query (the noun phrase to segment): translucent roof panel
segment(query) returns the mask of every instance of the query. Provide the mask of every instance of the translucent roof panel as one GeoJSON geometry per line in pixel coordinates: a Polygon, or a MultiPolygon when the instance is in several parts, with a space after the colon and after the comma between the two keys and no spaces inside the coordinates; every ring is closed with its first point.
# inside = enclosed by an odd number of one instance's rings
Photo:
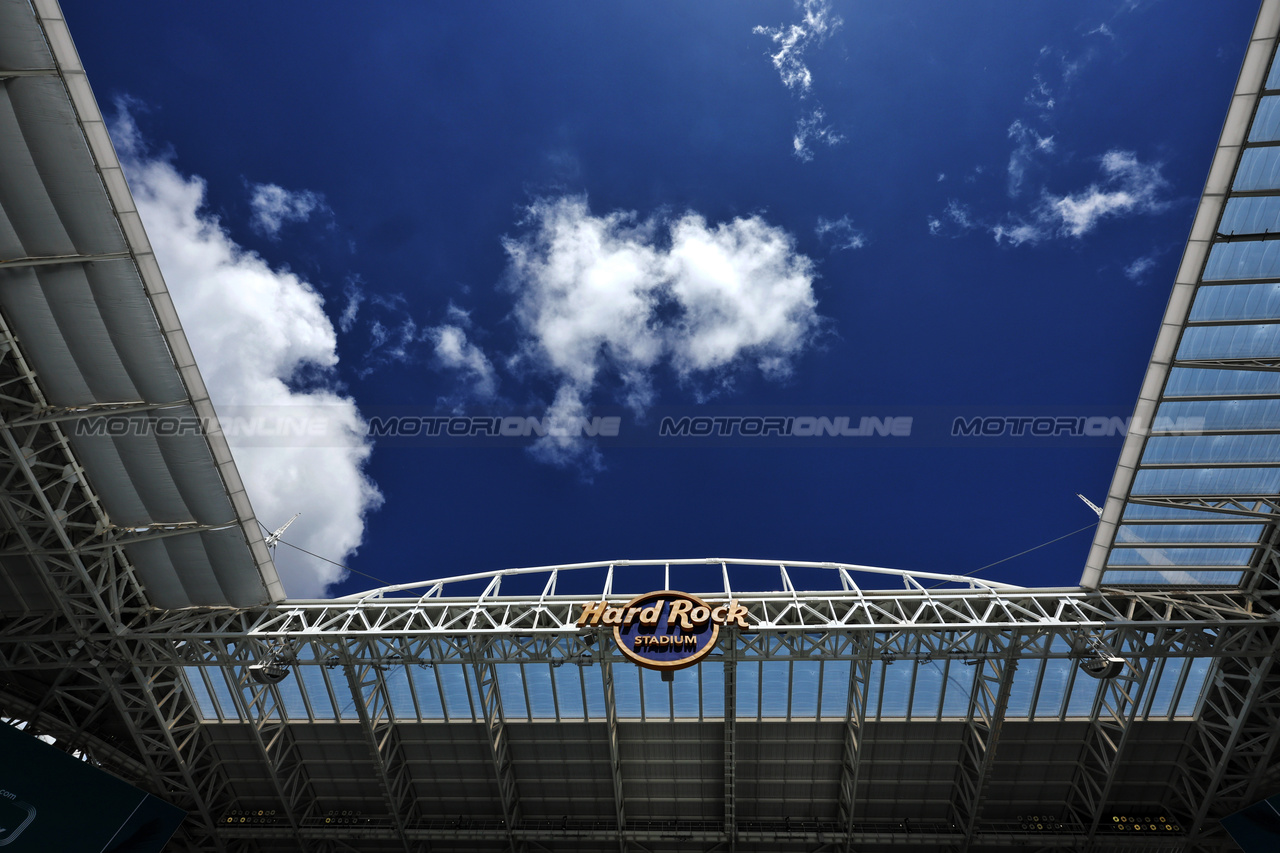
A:
{"type": "Polygon", "coordinates": [[[1156,548],[1125,548],[1117,547],[1112,550],[1109,560],[1109,566],[1192,566],[1225,567],[1248,566],[1254,552],[1252,548],[1200,548],[1178,547],[1156,548]]]}
{"type": "Polygon", "coordinates": [[[1244,241],[1216,243],[1211,250],[1203,278],[1207,280],[1270,279],[1280,275],[1280,242],[1269,240],[1244,241]]]}
{"type": "Polygon", "coordinates": [[[1280,395],[1280,372],[1230,369],[1176,367],[1171,370],[1165,392],[1165,398],[1200,396],[1243,396],[1280,395]]]}
{"type": "Polygon", "coordinates": [[[1236,192],[1262,191],[1276,189],[1280,189],[1280,147],[1261,147],[1244,150],[1232,188],[1236,192]]]}
{"type": "Polygon", "coordinates": [[[1133,586],[1167,585],[1186,586],[1196,585],[1237,586],[1242,580],[1245,574],[1240,571],[1224,571],[1188,570],[1170,568],[1163,570],[1112,570],[1107,573],[1107,583],[1112,585],[1133,586]]]}
{"type": "Polygon", "coordinates": [[[1264,434],[1210,435],[1153,436],[1148,442],[1142,460],[1145,465],[1170,464],[1205,464],[1256,463],[1260,465],[1274,465],[1280,463],[1280,435],[1264,434]]]}
{"type": "Polygon", "coordinates": [[[1280,97],[1274,96],[1268,96],[1261,99],[1252,125],[1248,137],[1248,142],[1280,141],[1280,97]]]}
{"type": "Polygon", "coordinates": [[[1280,198],[1270,197],[1245,197],[1230,199],[1227,203],[1219,230],[1223,235],[1238,235],[1280,233],[1280,198]]]}
{"type": "Polygon", "coordinates": [[[1178,353],[1180,360],[1262,357],[1280,355],[1280,324],[1250,324],[1235,326],[1195,326],[1186,329],[1178,353]]]}
{"type": "MultiPolygon", "coordinates": [[[[1197,292],[1189,320],[1193,322],[1262,319],[1280,319],[1280,283],[1273,282],[1250,284],[1233,284],[1202,288],[1197,292]]],[[[1255,198],[1251,197],[1237,200],[1241,202],[1274,202],[1275,215],[1280,218],[1280,197],[1255,198]]]]}
{"type": "Polygon", "coordinates": [[[1248,524],[1227,523],[1223,524],[1152,524],[1138,525],[1126,524],[1121,527],[1116,539],[1118,545],[1181,543],[1257,543],[1265,528],[1265,524],[1248,524]]]}
{"type": "Polygon", "coordinates": [[[1152,432],[1226,431],[1280,429],[1280,400],[1250,400],[1177,401],[1165,403],[1159,407],[1152,432]]]}
{"type": "Polygon", "coordinates": [[[1273,495],[1280,491],[1280,468],[1193,468],[1189,469],[1143,469],[1138,472],[1133,484],[1132,494],[1136,496],[1239,495],[1273,495]]]}

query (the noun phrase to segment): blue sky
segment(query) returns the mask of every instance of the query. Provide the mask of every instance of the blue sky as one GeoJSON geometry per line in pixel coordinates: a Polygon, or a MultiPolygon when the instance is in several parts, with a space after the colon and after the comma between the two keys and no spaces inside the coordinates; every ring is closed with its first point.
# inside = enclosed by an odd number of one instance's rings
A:
{"type": "MultiPolygon", "coordinates": [[[[271,527],[303,512],[284,539],[362,572],[327,589],[337,595],[388,582],[508,567],[619,558],[727,556],[832,561],[963,574],[1080,529],[1095,519],[1074,493],[1103,502],[1121,437],[951,437],[957,416],[1129,417],[1256,12],[1255,4],[1174,2],[618,3],[383,4],[369,9],[311,3],[135,3],[122,8],[69,0],[63,6],[97,97],[109,115],[152,239],[222,417],[286,411],[323,419],[335,440],[240,439],[236,452],[260,518],[271,527]],[[362,425],[372,417],[618,417],[616,438],[367,439],[362,425]],[[909,436],[661,437],[663,417],[911,418],[909,436]]],[[[984,577],[1029,585],[1075,585],[1092,535],[1087,530],[982,572],[984,577]]],[[[283,546],[277,556],[291,594],[319,595],[340,571],[283,546]]]]}

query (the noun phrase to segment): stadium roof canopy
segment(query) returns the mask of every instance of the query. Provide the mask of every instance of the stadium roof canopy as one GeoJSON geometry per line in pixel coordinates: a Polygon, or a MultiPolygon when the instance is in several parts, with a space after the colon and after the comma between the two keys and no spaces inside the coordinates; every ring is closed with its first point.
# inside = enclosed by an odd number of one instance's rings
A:
{"type": "Polygon", "coordinates": [[[1274,63],[1275,33],[1270,5],[1265,3],[1243,64],[1201,200],[1082,579],[1082,586],[1231,586],[1251,589],[1272,559],[1280,482],[1280,67],[1274,63]]]}
{"type": "Polygon", "coordinates": [[[0,173],[0,375],[4,390],[2,436],[8,461],[3,510],[9,536],[1,552],[7,581],[0,608],[50,605],[40,574],[85,571],[88,563],[123,556],[156,606],[251,605],[285,597],[132,199],[100,113],[56,4],[36,4],[44,13],[37,19],[26,0],[6,1],[0,41],[0,144],[4,165],[0,173]]]}
{"type": "Polygon", "coordinates": [[[55,0],[0,0],[0,585],[0,715],[189,810],[173,849],[208,851],[689,850],[1070,849],[1232,850],[1218,819],[1280,788],[1280,688],[1275,506],[1280,494],[1280,389],[1280,267],[1268,236],[1280,217],[1280,105],[1265,89],[1280,27],[1280,0],[1265,0],[1137,413],[1151,428],[1131,431],[1080,589],[1028,589],[968,578],[832,564],[779,563],[776,590],[739,589],[745,560],[615,561],[438,579],[329,601],[285,601],[55,0]],[[639,593],[670,587],[673,566],[684,586],[712,605],[738,602],[750,627],[726,627],[716,651],[668,679],[625,660],[607,630],[578,624],[582,604],[599,599],[620,607],[639,593]],[[203,423],[202,431],[162,435],[159,412],[203,423]],[[86,426],[111,418],[149,425],[120,435],[86,426]],[[1174,435],[1199,417],[1206,435],[1174,435]]]}

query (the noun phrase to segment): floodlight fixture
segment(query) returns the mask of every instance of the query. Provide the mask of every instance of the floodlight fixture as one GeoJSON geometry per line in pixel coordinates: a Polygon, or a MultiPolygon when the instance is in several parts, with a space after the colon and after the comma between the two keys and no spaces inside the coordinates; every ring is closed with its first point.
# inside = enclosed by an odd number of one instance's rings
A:
{"type": "Polygon", "coordinates": [[[1096,636],[1087,636],[1085,642],[1086,646],[1085,655],[1078,664],[1085,673],[1099,679],[1109,679],[1119,676],[1126,664],[1125,659],[1117,654],[1109,648],[1096,636]]]}

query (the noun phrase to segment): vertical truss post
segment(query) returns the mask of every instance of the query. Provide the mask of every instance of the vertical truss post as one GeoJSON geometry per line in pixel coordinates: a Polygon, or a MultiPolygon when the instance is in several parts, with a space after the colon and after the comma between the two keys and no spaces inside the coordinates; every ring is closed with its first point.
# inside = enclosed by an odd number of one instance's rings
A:
{"type": "Polygon", "coordinates": [[[724,829],[730,853],[736,852],[737,829],[736,804],[736,730],[737,630],[726,626],[723,639],[724,717],[724,829]]]}
{"type": "Polygon", "coordinates": [[[314,807],[316,799],[309,782],[299,750],[275,688],[251,680],[247,666],[241,665],[236,680],[236,689],[232,694],[239,713],[248,726],[257,749],[269,773],[272,785],[300,849],[306,853],[306,848],[299,834],[300,822],[314,807]]]}
{"type": "MultiPolygon", "coordinates": [[[[1103,679],[1067,799],[1066,808],[1076,821],[1087,828],[1087,843],[1092,845],[1121,767],[1134,720],[1139,715],[1148,676],[1154,664],[1154,658],[1143,656],[1140,649],[1132,648],[1119,651],[1125,659],[1124,669],[1113,678],[1103,679]]],[[[1093,678],[1078,671],[1075,678],[1093,678]]]]}
{"type": "Polygon", "coordinates": [[[514,853],[524,845],[518,842],[515,833],[522,819],[518,788],[516,782],[508,735],[503,714],[496,667],[494,663],[483,658],[481,652],[475,649],[473,639],[472,660],[476,683],[478,687],[488,741],[496,777],[510,849],[514,853]]]}
{"type": "Polygon", "coordinates": [[[960,850],[967,851],[972,842],[980,815],[984,793],[994,761],[1018,662],[1011,639],[1002,635],[993,635],[985,640],[983,652],[974,665],[978,667],[971,692],[951,805],[952,821],[963,834],[960,850]]]}
{"type": "Polygon", "coordinates": [[[606,643],[602,639],[600,661],[603,684],[612,781],[615,805],[615,817],[617,824],[617,839],[620,853],[627,853],[628,847],[626,832],[625,802],[624,798],[617,710],[612,657],[606,643]]]}
{"type": "Polygon", "coordinates": [[[1249,805],[1273,754],[1280,724],[1280,686],[1273,677],[1275,656],[1280,650],[1280,634],[1273,630],[1264,635],[1256,635],[1250,656],[1220,659],[1217,671],[1206,688],[1196,728],[1181,763],[1182,772],[1173,794],[1188,816],[1188,837],[1194,841],[1200,837],[1210,819],[1249,805]]]}
{"type": "Polygon", "coordinates": [[[405,853],[413,853],[406,831],[407,822],[413,818],[414,801],[412,787],[396,734],[389,697],[382,674],[387,665],[361,662],[348,651],[344,654],[343,668],[356,712],[369,749],[392,824],[405,853]]]}
{"type": "Polygon", "coordinates": [[[863,644],[851,662],[850,677],[845,717],[844,747],[842,755],[839,805],[845,832],[843,847],[844,853],[852,853],[861,756],[864,739],[871,667],[870,651],[872,644],[868,642],[863,644]]]}

